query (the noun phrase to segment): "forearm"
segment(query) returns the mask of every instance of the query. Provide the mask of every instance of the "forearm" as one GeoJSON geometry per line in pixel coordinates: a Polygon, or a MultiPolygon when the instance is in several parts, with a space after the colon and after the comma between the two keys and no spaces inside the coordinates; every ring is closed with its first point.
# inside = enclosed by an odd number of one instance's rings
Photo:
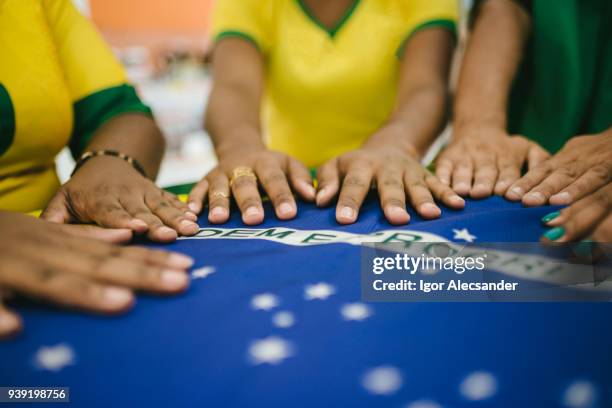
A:
{"type": "Polygon", "coordinates": [[[261,132],[260,117],[260,109],[264,83],[263,57],[253,45],[241,39],[229,38],[218,43],[215,48],[213,59],[213,74],[214,82],[210,97],[205,120],[205,127],[212,139],[218,156],[222,157],[225,153],[247,147],[264,148],[261,132]]]}
{"type": "Polygon", "coordinates": [[[433,83],[423,85],[409,91],[399,97],[396,109],[382,130],[373,135],[367,143],[369,145],[378,144],[391,146],[411,155],[423,156],[432,142],[442,129],[447,115],[447,93],[444,84],[433,83]]]}
{"type": "Polygon", "coordinates": [[[416,33],[407,43],[401,60],[395,108],[386,125],[370,139],[367,143],[386,143],[397,148],[410,155],[423,156],[430,145],[444,126],[448,109],[448,79],[454,41],[452,34],[447,29],[427,29],[416,33]]]}
{"type": "Polygon", "coordinates": [[[158,127],[152,118],[142,114],[136,113],[126,113],[117,116],[108,121],[96,131],[89,144],[87,145],[86,150],[115,150],[130,156],[137,160],[144,168],[148,177],[154,180],[156,178],[165,148],[165,141],[158,127]]]}
{"type": "Polygon", "coordinates": [[[468,43],[461,70],[454,108],[454,124],[456,128],[477,123],[506,129],[507,102],[511,85],[521,60],[524,46],[530,31],[530,17],[526,11],[512,0],[488,0],[483,4],[468,43]]]}

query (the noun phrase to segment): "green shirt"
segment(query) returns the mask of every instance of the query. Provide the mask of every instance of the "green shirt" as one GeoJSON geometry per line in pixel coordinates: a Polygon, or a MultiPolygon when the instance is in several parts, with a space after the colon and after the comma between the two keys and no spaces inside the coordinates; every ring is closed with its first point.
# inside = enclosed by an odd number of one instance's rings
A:
{"type": "Polygon", "coordinates": [[[510,99],[508,117],[510,134],[522,134],[539,143],[550,152],[557,152],[572,136],[602,132],[612,126],[612,0],[534,0],[521,2],[532,15],[532,33],[525,50],[524,57],[514,82],[510,99]]]}

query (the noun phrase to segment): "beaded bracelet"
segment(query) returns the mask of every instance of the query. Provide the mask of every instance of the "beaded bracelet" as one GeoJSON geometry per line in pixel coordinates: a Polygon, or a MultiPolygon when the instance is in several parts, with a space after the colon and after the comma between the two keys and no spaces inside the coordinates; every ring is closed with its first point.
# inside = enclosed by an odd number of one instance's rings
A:
{"type": "Polygon", "coordinates": [[[112,150],[97,150],[95,151],[87,151],[82,154],[77,161],[74,169],[71,176],[90,159],[94,157],[102,156],[106,156],[117,157],[127,162],[128,163],[143,176],[146,178],[147,176],[143,166],[135,159],[132,157],[120,152],[112,150]]]}

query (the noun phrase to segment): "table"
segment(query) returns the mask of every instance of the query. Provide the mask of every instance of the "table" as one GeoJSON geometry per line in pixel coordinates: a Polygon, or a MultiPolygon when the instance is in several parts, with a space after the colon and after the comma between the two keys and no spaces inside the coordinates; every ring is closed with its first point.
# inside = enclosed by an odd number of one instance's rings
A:
{"type": "MultiPolygon", "coordinates": [[[[612,407],[612,305],[607,303],[361,303],[359,274],[360,246],[346,243],[347,237],[384,231],[424,234],[462,243],[471,236],[477,242],[514,242],[537,241],[544,230],[539,219],[552,208],[525,208],[497,197],[468,203],[464,211],[443,210],[441,219],[425,222],[413,213],[410,225],[395,228],[385,221],[375,198],[369,197],[356,224],[342,227],[335,222],[333,208],[322,210],[301,202],[297,219],[283,223],[270,216],[256,230],[244,226],[236,213],[217,235],[218,227],[201,220],[202,233],[216,238],[180,240],[166,247],[195,257],[191,287],[185,295],[173,298],[140,295],[132,313],[113,318],[87,315],[24,302],[18,305],[27,329],[19,338],[0,345],[0,385],[31,386],[69,386],[72,407],[262,406],[269,407],[394,407],[417,408],[456,407],[612,407]]],[[[272,214],[268,202],[265,213],[272,214]]]]}

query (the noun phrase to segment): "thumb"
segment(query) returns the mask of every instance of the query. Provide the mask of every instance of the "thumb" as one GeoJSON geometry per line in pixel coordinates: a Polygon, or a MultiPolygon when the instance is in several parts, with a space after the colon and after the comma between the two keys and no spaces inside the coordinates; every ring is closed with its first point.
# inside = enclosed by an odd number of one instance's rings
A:
{"type": "Polygon", "coordinates": [[[50,201],[40,217],[45,220],[54,223],[65,224],[74,220],[68,209],[68,204],[65,196],[62,190],[59,190],[56,194],[50,201]]]}

